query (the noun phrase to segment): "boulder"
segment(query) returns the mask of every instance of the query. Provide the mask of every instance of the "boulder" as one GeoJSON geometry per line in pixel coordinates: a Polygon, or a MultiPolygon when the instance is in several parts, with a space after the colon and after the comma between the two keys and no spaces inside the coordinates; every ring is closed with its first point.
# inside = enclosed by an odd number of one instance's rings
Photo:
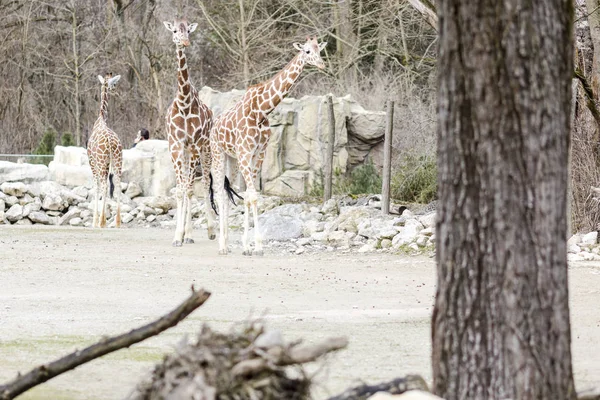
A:
{"type": "Polygon", "coordinates": [[[435,228],[436,219],[436,215],[437,215],[435,212],[424,215],[420,216],[419,215],[418,219],[425,228],[435,228]]]}
{"type": "Polygon", "coordinates": [[[140,185],[136,182],[130,182],[125,192],[125,195],[132,199],[143,194],[143,191],[140,185]]]}
{"type": "Polygon", "coordinates": [[[60,194],[56,193],[47,193],[44,197],[42,204],[42,208],[45,210],[56,211],[62,211],[66,209],[69,205],[68,201],[62,198],[60,194]]]}
{"type": "Polygon", "coordinates": [[[29,213],[28,217],[31,222],[36,223],[43,224],[47,225],[52,223],[51,219],[49,218],[47,214],[41,211],[34,211],[30,213],[29,213]]]}
{"type": "Polygon", "coordinates": [[[70,189],[57,182],[51,181],[43,181],[45,182],[40,182],[33,185],[40,191],[40,196],[45,200],[45,196],[51,195],[55,197],[60,196],[67,204],[77,204],[81,202],[85,202],[87,199],[84,197],[80,196],[70,189]]]}
{"type": "Polygon", "coordinates": [[[593,232],[586,233],[581,239],[581,243],[585,245],[593,245],[598,243],[598,231],[591,231],[593,232]]]}
{"type": "Polygon", "coordinates": [[[5,218],[9,221],[13,223],[17,222],[23,218],[23,206],[17,203],[17,204],[12,205],[5,213],[5,218]]]}
{"type": "Polygon", "coordinates": [[[82,211],[80,208],[76,207],[71,207],[63,216],[58,219],[57,225],[64,225],[70,222],[71,219],[82,216],[81,215],[82,211]]]}
{"type": "Polygon", "coordinates": [[[299,216],[303,207],[301,204],[289,204],[280,206],[259,215],[260,232],[263,240],[272,240],[281,241],[293,239],[301,237],[303,232],[303,223],[299,216]]]}
{"type": "Polygon", "coordinates": [[[28,189],[27,185],[22,182],[5,182],[0,185],[0,190],[6,194],[18,197],[23,197],[27,193],[28,189]]]}
{"type": "Polygon", "coordinates": [[[4,211],[6,207],[6,205],[3,198],[0,198],[0,212],[4,212],[4,211]]]}
{"type": "Polygon", "coordinates": [[[0,182],[19,182],[28,183],[49,180],[49,170],[47,166],[43,165],[23,163],[16,163],[5,161],[0,161],[0,182]]]}
{"type": "Polygon", "coordinates": [[[314,176],[314,172],[310,171],[292,170],[288,170],[272,180],[265,183],[264,188],[264,192],[267,194],[273,194],[285,196],[302,196],[309,192],[313,182],[314,176]]]}
{"type": "MultiPolygon", "coordinates": [[[[176,184],[176,178],[168,147],[168,142],[165,140],[147,140],[137,144],[133,149],[127,149],[123,151],[123,166],[122,181],[131,183],[135,181],[141,190],[143,196],[168,196],[170,191],[176,184]]],[[[128,196],[132,198],[136,196],[128,196]]]]}
{"type": "Polygon", "coordinates": [[[82,225],[83,222],[81,218],[80,217],[76,217],[71,219],[70,218],[69,225],[74,226],[78,226],[82,225]]]}
{"type": "Polygon", "coordinates": [[[93,178],[87,154],[87,150],[81,147],[69,146],[70,147],[59,146],[55,146],[54,153],[54,159],[49,165],[50,176],[52,180],[62,185],[71,187],[82,186],[89,188],[93,187],[93,178]]]}
{"type": "Polygon", "coordinates": [[[403,245],[414,242],[416,239],[420,231],[425,228],[418,220],[414,219],[408,219],[405,224],[397,235],[393,237],[392,244],[394,248],[398,248],[403,245]]]}

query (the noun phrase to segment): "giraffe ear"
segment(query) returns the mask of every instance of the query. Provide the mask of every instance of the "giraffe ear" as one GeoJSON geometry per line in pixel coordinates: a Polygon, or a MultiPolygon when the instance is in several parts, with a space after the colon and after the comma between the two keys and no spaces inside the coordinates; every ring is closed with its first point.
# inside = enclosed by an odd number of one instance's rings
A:
{"type": "Polygon", "coordinates": [[[294,48],[300,51],[303,51],[303,45],[297,42],[294,42],[293,44],[294,48]]]}
{"type": "Polygon", "coordinates": [[[105,82],[104,78],[100,75],[98,75],[98,78],[101,84],[104,84],[105,82]]]}
{"type": "Polygon", "coordinates": [[[319,48],[318,46],[319,51],[321,51],[327,46],[327,42],[323,42],[319,44],[319,48]]]}
{"type": "Polygon", "coordinates": [[[193,23],[188,26],[188,33],[191,33],[195,31],[198,25],[197,23],[193,23]]]}
{"type": "Polygon", "coordinates": [[[174,31],[174,28],[172,23],[167,21],[164,21],[163,23],[166,28],[167,29],[172,32],[174,31]]]}
{"type": "Polygon", "coordinates": [[[109,79],[109,84],[113,86],[118,82],[121,77],[122,76],[118,75],[114,77],[109,79]]]}

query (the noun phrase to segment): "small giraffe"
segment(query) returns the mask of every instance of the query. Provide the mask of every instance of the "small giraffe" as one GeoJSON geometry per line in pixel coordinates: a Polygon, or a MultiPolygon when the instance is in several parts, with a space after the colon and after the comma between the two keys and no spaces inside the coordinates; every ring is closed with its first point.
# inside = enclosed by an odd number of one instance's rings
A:
{"type": "Polygon", "coordinates": [[[306,64],[313,65],[320,69],[325,67],[320,55],[321,50],[326,46],[327,42],[318,43],[316,38],[308,38],[305,44],[296,43],[292,44],[299,52],[282,70],[269,80],[249,88],[241,100],[215,120],[210,136],[210,141],[213,158],[213,169],[220,220],[219,254],[228,254],[228,222],[229,207],[225,199],[224,184],[226,155],[236,157],[247,188],[244,198],[245,209],[244,222],[244,233],[242,238],[244,255],[253,255],[248,242],[249,222],[249,210],[251,206],[254,220],[255,238],[254,255],[263,255],[262,240],[260,235],[257,208],[258,197],[254,182],[264,159],[266,147],[271,133],[267,117],[288,93],[301,74],[306,64]]]}
{"type": "Polygon", "coordinates": [[[115,223],[116,228],[121,226],[120,206],[122,159],[122,145],[117,135],[107,125],[106,121],[108,113],[108,92],[113,90],[121,75],[114,76],[110,73],[104,77],[97,75],[101,85],[101,100],[99,116],[94,125],[87,147],[87,152],[94,179],[95,191],[95,198],[93,218],[93,227],[106,227],[106,215],[107,181],[110,181],[110,190],[108,194],[113,197],[115,188],[117,191],[116,195],[117,205],[115,223]],[[100,194],[102,194],[102,208],[99,215],[98,203],[100,194]]]}
{"type": "Polygon", "coordinates": [[[165,27],[172,32],[178,59],[177,79],[178,83],[178,92],[166,116],[166,127],[171,158],[175,168],[177,183],[176,189],[177,209],[177,224],[172,246],[180,246],[184,243],[192,243],[191,201],[196,167],[200,161],[202,170],[202,186],[205,192],[205,202],[209,240],[215,239],[214,227],[215,217],[211,208],[209,200],[211,159],[209,137],[212,124],[212,111],[200,101],[197,91],[190,81],[184,48],[190,45],[189,36],[197,27],[196,23],[189,24],[181,20],[173,22],[164,22],[165,27]]]}

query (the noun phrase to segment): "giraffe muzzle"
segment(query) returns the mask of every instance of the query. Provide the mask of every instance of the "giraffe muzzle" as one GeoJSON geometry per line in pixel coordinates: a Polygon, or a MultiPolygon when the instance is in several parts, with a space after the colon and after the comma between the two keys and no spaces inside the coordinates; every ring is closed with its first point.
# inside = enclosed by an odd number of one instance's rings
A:
{"type": "Polygon", "coordinates": [[[182,39],[181,44],[184,47],[188,47],[190,45],[190,41],[188,40],[183,40],[182,39]]]}

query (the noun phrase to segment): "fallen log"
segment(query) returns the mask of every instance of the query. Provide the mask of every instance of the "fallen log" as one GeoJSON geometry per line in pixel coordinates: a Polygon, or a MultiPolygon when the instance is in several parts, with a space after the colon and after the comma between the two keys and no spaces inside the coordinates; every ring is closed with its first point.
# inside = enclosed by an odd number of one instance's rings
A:
{"type": "Polygon", "coordinates": [[[59,359],[36,367],[24,375],[19,374],[14,380],[0,386],[0,400],[9,400],[26,391],[61,374],[99,357],[142,341],[158,334],[176,325],[204,303],[210,297],[211,293],[203,290],[195,291],[192,285],[192,295],[174,310],[155,321],[122,335],[106,338],[97,343],[82,350],[78,350],[59,359]]]}

